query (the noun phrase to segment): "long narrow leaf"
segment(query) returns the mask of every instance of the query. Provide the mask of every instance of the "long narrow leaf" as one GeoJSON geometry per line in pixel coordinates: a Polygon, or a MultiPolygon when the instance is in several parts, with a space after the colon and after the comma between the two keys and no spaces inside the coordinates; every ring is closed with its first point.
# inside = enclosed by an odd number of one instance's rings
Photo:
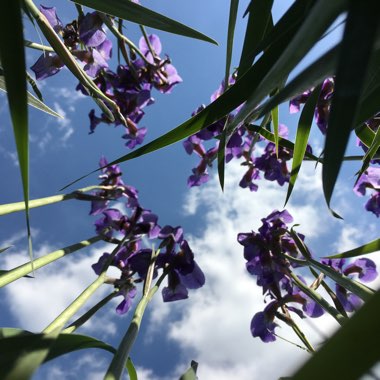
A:
{"type": "Polygon", "coordinates": [[[192,360],[189,369],[178,379],[181,380],[197,380],[196,371],[197,373],[198,364],[197,362],[192,360]]]}
{"type": "Polygon", "coordinates": [[[75,0],[76,3],[92,8],[104,13],[139,24],[145,25],[154,28],[168,32],[193,38],[217,44],[213,39],[187,26],[167,17],[142,6],[131,1],[115,0],[109,0],[105,1],[101,0],[75,0]]]}
{"type": "Polygon", "coordinates": [[[311,127],[313,120],[315,107],[317,103],[320,94],[321,86],[317,86],[313,91],[311,95],[308,99],[302,111],[299,121],[294,148],[292,166],[287,194],[286,196],[285,205],[286,205],[288,201],[293,189],[300,169],[305,155],[311,127]]]}
{"type": "Polygon", "coordinates": [[[378,292],[359,310],[353,316],[339,331],[290,378],[293,380],[310,380],[333,379],[356,380],[366,373],[380,358],[379,351],[376,345],[371,345],[370,342],[378,342],[380,339],[380,327],[378,319],[378,312],[380,309],[380,292],[378,292]]]}
{"type": "Polygon", "coordinates": [[[333,259],[338,258],[347,258],[354,257],[375,252],[380,251],[380,239],[376,239],[366,244],[351,250],[346,251],[342,253],[326,256],[325,258],[333,259]]]}
{"type": "MultiPolygon", "coordinates": [[[[40,110],[53,116],[64,119],[63,118],[63,116],[59,114],[50,108],[45,104],[33,95],[28,91],[27,92],[27,103],[35,108],[40,110]]],[[[0,90],[7,92],[4,78],[0,76],[0,90]]]]}
{"type": "Polygon", "coordinates": [[[240,78],[249,68],[252,64],[257,53],[259,45],[264,37],[273,26],[271,11],[273,4],[273,0],[251,0],[247,10],[248,14],[248,18],[244,41],[238,71],[238,78],[240,78]]]}
{"type": "Polygon", "coordinates": [[[353,129],[364,81],[365,80],[378,25],[378,0],[369,0],[364,2],[351,1],[342,43],[336,78],[336,84],[332,101],[324,150],[324,163],[322,173],[323,189],[326,202],[330,210],[331,197],[335,186],[351,131],[353,129]],[[364,23],[366,27],[362,28],[364,23]]]}
{"type": "Polygon", "coordinates": [[[357,177],[357,181],[358,181],[361,175],[368,169],[370,162],[378,151],[380,146],[380,128],[378,128],[374,137],[372,143],[369,147],[363,159],[363,163],[361,168],[358,173],[357,177]]]}

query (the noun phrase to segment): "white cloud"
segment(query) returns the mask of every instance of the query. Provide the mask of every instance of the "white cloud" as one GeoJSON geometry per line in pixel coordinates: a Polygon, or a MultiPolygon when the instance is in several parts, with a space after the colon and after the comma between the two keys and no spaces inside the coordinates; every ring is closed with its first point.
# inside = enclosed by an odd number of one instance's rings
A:
{"type": "MultiPolygon", "coordinates": [[[[221,192],[216,176],[204,188],[192,190],[187,196],[184,208],[186,215],[202,215],[203,221],[199,228],[200,234],[189,239],[199,264],[206,275],[207,283],[203,288],[190,294],[190,299],[181,303],[163,305],[160,299],[155,300],[152,306],[154,311],[150,325],[161,327],[166,322],[169,337],[181,347],[184,361],[188,362],[193,359],[199,362],[198,374],[201,379],[216,380],[235,378],[240,380],[269,379],[276,379],[282,376],[289,376],[298,365],[309,357],[307,353],[294,345],[279,339],[276,343],[266,344],[250,335],[250,322],[253,315],[265,307],[261,289],[256,286],[255,279],[246,273],[242,247],[236,242],[237,232],[256,230],[261,224],[260,219],[266,216],[274,209],[281,209],[285,198],[286,188],[281,188],[276,184],[263,181],[259,181],[259,191],[254,193],[238,188],[237,184],[243,174],[241,166],[230,163],[227,168],[225,192],[221,192]],[[174,320],[175,311],[179,312],[181,317],[174,320]]],[[[294,218],[294,222],[300,224],[298,230],[306,235],[308,244],[318,242],[331,232],[331,228],[338,228],[339,224],[329,213],[323,201],[319,173],[315,173],[312,165],[305,166],[296,186],[296,190],[287,207],[294,218]]],[[[313,321],[319,330],[306,323],[300,322],[300,326],[315,346],[324,339],[318,330],[328,335],[337,327],[337,323],[328,315],[313,321]]],[[[300,344],[290,327],[283,325],[277,331],[279,335],[293,342],[300,344]]]]}
{"type": "MultiPolygon", "coordinates": [[[[56,262],[37,270],[34,278],[23,278],[6,286],[5,291],[10,310],[17,320],[21,328],[33,331],[39,331],[43,329],[52,321],[88,286],[96,279],[91,266],[107,248],[103,245],[98,247],[72,253],[70,259],[61,259],[56,262]]],[[[105,316],[92,318],[83,328],[86,332],[90,331],[100,331],[102,335],[115,334],[116,326],[109,315],[106,322],[105,316]]],[[[17,254],[6,255],[3,260],[3,268],[13,268],[27,261],[27,252],[21,252],[17,254]]],[[[110,286],[102,286],[94,295],[88,304],[77,314],[80,315],[112,290],[110,286]]],[[[58,249],[47,244],[43,244],[34,252],[36,258],[58,249]]]]}

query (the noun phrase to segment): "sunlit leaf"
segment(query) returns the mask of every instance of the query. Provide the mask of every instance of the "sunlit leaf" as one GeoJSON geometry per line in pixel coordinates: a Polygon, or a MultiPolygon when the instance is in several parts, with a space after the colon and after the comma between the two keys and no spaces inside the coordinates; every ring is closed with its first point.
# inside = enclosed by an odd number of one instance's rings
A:
{"type": "MultiPolygon", "coordinates": [[[[59,118],[63,118],[63,116],[59,114],[50,108],[45,104],[33,95],[28,91],[27,92],[27,103],[32,106],[38,109],[51,115],[59,118]]],[[[6,91],[5,80],[1,75],[0,77],[0,90],[7,92],[6,91]]]]}
{"type": "Polygon", "coordinates": [[[360,178],[361,176],[368,168],[371,160],[372,160],[379,150],[380,144],[380,128],[378,128],[374,137],[372,143],[369,147],[363,159],[363,163],[362,166],[357,175],[357,179],[356,183],[360,178]]]}
{"type": "Polygon", "coordinates": [[[311,126],[313,121],[315,108],[320,94],[321,86],[319,86],[314,89],[312,93],[306,102],[303,109],[299,120],[296,137],[294,148],[292,166],[290,176],[288,189],[285,202],[285,206],[288,201],[293,189],[300,169],[304,158],[307,147],[311,126]]]}
{"type": "Polygon", "coordinates": [[[190,366],[190,368],[178,379],[181,380],[197,380],[196,371],[197,373],[198,364],[196,361],[192,360],[190,366]]]}
{"type": "Polygon", "coordinates": [[[380,340],[380,327],[378,319],[378,310],[380,310],[380,292],[376,292],[376,294],[367,301],[347,322],[344,326],[340,329],[292,376],[292,380],[310,380],[333,379],[356,380],[366,373],[374,364],[380,360],[380,354],[375,343],[380,340]]]}
{"type": "Polygon", "coordinates": [[[376,239],[366,244],[351,250],[346,251],[342,253],[326,256],[325,258],[333,259],[338,258],[347,258],[354,257],[375,252],[380,251],[380,239],[376,239]]]}
{"type": "Polygon", "coordinates": [[[248,17],[247,25],[244,40],[238,71],[238,78],[248,70],[253,63],[255,57],[258,53],[258,48],[265,35],[272,29],[273,25],[271,11],[273,4],[273,0],[251,0],[251,1],[247,9],[248,17]]]}
{"type": "Polygon", "coordinates": [[[2,253],[12,247],[13,246],[7,246],[9,247],[0,248],[0,253],[2,253]]]}
{"type": "Polygon", "coordinates": [[[25,64],[24,46],[23,29],[21,11],[21,1],[15,0],[3,2],[0,14],[0,50],[1,64],[4,72],[4,76],[7,89],[8,102],[12,121],[23,187],[23,191],[25,206],[25,210],[30,259],[33,260],[32,245],[29,215],[29,146],[27,98],[27,90],[25,64]]]}
{"type": "Polygon", "coordinates": [[[131,1],[115,0],[109,0],[105,1],[101,0],[75,0],[76,3],[95,9],[101,12],[139,24],[145,25],[150,27],[168,32],[193,38],[217,44],[213,39],[187,26],[167,17],[142,6],[131,1]]]}
{"type": "Polygon", "coordinates": [[[129,357],[126,364],[127,369],[129,377],[130,380],[138,380],[138,378],[136,370],[134,365],[130,357],[129,357]]]}
{"type": "Polygon", "coordinates": [[[326,201],[329,209],[332,196],[351,131],[355,125],[355,120],[362,90],[364,81],[366,77],[378,24],[378,4],[376,0],[363,2],[351,1],[344,34],[341,45],[340,56],[337,69],[334,93],[331,106],[324,150],[324,163],[322,173],[323,189],[326,201]],[[366,27],[362,28],[364,23],[366,27]]]}

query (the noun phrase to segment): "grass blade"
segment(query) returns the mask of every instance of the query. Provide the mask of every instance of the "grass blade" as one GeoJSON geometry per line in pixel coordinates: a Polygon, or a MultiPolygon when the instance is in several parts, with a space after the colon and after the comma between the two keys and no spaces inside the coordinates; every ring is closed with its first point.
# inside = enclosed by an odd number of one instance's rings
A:
{"type": "Polygon", "coordinates": [[[101,0],[75,0],[76,3],[92,8],[104,13],[139,24],[145,25],[157,29],[176,34],[209,42],[217,45],[217,42],[211,38],[187,26],[167,17],[142,6],[131,1],[115,0],[109,0],[105,1],[101,0]]]}
{"type": "Polygon", "coordinates": [[[366,244],[351,250],[346,251],[342,253],[341,253],[324,257],[330,259],[341,258],[349,258],[371,253],[376,252],[380,250],[380,239],[376,239],[366,244]]]}
{"type": "Polygon", "coordinates": [[[364,81],[365,80],[378,25],[378,1],[374,0],[363,2],[351,1],[344,34],[341,45],[340,54],[336,76],[336,82],[327,129],[324,153],[324,163],[322,173],[323,189],[326,202],[333,215],[337,216],[331,209],[330,205],[332,196],[351,131],[353,129],[364,81]]]}
{"type": "Polygon", "coordinates": [[[321,88],[321,85],[314,89],[303,108],[299,121],[294,148],[292,166],[290,177],[289,184],[284,207],[285,207],[289,199],[293,189],[300,169],[305,155],[311,127],[313,120],[314,115],[315,107],[317,103],[321,88]]]}
{"type": "Polygon", "coordinates": [[[24,201],[30,260],[33,261],[33,256],[29,214],[29,144],[27,98],[27,90],[25,64],[23,29],[21,11],[21,1],[14,0],[5,2],[0,13],[0,48],[1,64],[3,69],[7,92],[9,106],[13,127],[19,162],[22,181],[24,201]]]}
{"type": "Polygon", "coordinates": [[[238,79],[249,69],[253,62],[256,55],[257,55],[259,46],[265,36],[273,27],[273,23],[271,14],[271,10],[273,5],[273,0],[252,0],[247,8],[248,16],[247,26],[238,71],[238,79]]]}

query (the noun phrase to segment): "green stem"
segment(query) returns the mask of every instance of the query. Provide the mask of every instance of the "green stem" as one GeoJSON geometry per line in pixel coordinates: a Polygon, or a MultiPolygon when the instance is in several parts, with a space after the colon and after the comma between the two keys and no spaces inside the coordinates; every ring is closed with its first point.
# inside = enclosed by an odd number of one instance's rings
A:
{"type": "Polygon", "coordinates": [[[104,282],[105,280],[105,273],[102,272],[100,276],[91,284],[71,303],[69,307],[68,307],[43,330],[43,333],[47,334],[59,329],[61,330],[67,322],[87,301],[104,282]]]}
{"type": "Polygon", "coordinates": [[[47,52],[54,52],[54,50],[52,47],[36,43],[28,40],[24,40],[24,44],[25,46],[30,48],[47,52]]]}
{"type": "Polygon", "coordinates": [[[341,325],[343,325],[346,320],[346,318],[341,314],[333,307],[318,293],[314,291],[307,286],[292,272],[288,273],[292,278],[295,284],[306,294],[315,301],[327,312],[341,325]]]}
{"type": "MultiPolygon", "coordinates": [[[[29,202],[29,208],[34,208],[56,203],[67,200],[78,198],[80,197],[80,195],[86,192],[94,190],[110,190],[111,188],[107,186],[88,186],[90,187],[83,188],[75,191],[71,193],[52,196],[31,200],[29,202]]],[[[11,213],[25,210],[25,206],[24,202],[16,202],[12,203],[0,205],[0,215],[5,215],[11,213]]]]}
{"type": "Polygon", "coordinates": [[[144,26],[143,25],[139,25],[141,31],[145,40],[149,50],[152,55],[153,59],[157,55],[152,46],[150,42],[149,38],[147,34],[144,26]]]}
{"type": "Polygon", "coordinates": [[[115,256],[121,247],[124,243],[128,237],[124,237],[118,245],[114,249],[111,254],[107,259],[103,266],[102,270],[97,279],[84,290],[63,312],[52,322],[42,331],[45,333],[49,333],[53,331],[58,329],[62,330],[64,326],[67,322],[87,301],[92,295],[100,286],[106,282],[107,278],[106,273],[108,268],[111,264],[115,256]]]}
{"type": "Polygon", "coordinates": [[[145,56],[134,43],[121,33],[114,25],[112,20],[109,16],[102,14],[100,14],[100,15],[102,19],[105,24],[114,35],[117,38],[125,42],[129,47],[131,49],[137,53],[143,60],[146,64],[151,65],[151,64],[147,59],[145,56]]]}
{"type": "Polygon", "coordinates": [[[38,269],[71,253],[86,247],[99,241],[102,240],[102,236],[95,236],[88,239],[53,252],[50,253],[40,258],[34,260],[33,263],[29,262],[8,271],[0,276],[0,288],[30,273],[34,270],[38,269]]]}
{"type": "Polygon", "coordinates": [[[141,323],[143,315],[145,311],[147,305],[157,291],[160,285],[168,272],[165,271],[160,277],[153,288],[151,288],[148,294],[142,296],[141,300],[137,306],[132,320],[127,331],[124,336],[110,365],[104,378],[104,380],[117,380],[121,379],[122,374],[130,352],[137,337],[141,323]]]}
{"type": "Polygon", "coordinates": [[[89,310],[79,318],[63,330],[62,329],[62,333],[72,333],[78,329],[78,328],[84,324],[99,310],[111,300],[120,293],[116,290],[108,295],[95,305],[89,310]]]}

